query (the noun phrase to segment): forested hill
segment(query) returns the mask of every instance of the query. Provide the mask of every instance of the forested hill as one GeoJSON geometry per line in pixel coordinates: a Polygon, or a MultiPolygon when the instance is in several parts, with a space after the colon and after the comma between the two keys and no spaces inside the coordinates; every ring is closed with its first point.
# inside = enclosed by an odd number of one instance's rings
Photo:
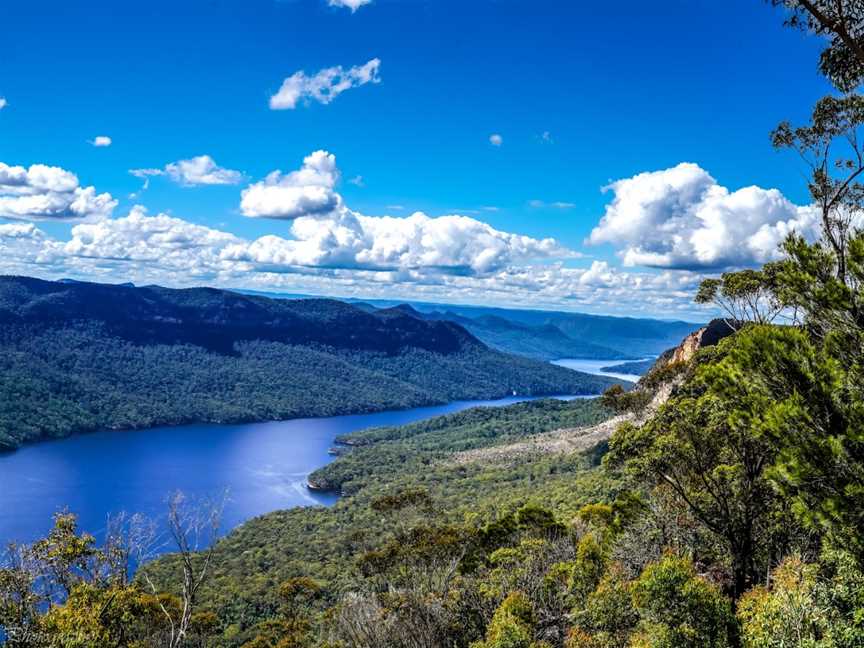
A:
{"type": "Polygon", "coordinates": [[[369,313],[345,303],[329,299],[277,300],[209,288],[171,289],[156,286],[140,287],[77,282],[51,282],[22,277],[0,277],[0,325],[24,324],[42,328],[68,324],[71,320],[99,322],[108,333],[135,343],[193,344],[210,350],[231,353],[238,341],[263,340],[299,345],[319,345],[356,351],[398,353],[410,348],[448,354],[482,345],[460,326],[447,321],[429,322],[394,309],[369,313]]]}
{"type": "Polygon", "coordinates": [[[277,300],[206,288],[184,289],[46,281],[21,277],[0,277],[0,448],[13,448],[24,442],[102,428],[132,428],[196,422],[236,422],[351,413],[418,406],[458,399],[492,398],[511,394],[600,393],[610,381],[489,349],[459,325],[445,321],[429,321],[395,309],[369,312],[332,299],[277,300]]]}
{"type": "Polygon", "coordinates": [[[368,309],[390,307],[408,309],[427,319],[442,319],[456,322],[490,347],[504,351],[542,359],[583,358],[622,360],[656,356],[665,350],[676,345],[685,336],[701,325],[692,322],[596,315],[572,312],[525,310],[413,302],[409,304],[383,300],[375,300],[362,306],[368,309]]]}

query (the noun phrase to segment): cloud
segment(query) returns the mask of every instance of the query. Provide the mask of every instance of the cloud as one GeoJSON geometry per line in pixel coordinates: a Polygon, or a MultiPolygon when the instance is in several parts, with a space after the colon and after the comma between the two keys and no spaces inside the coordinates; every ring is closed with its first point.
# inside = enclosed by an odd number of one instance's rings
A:
{"type": "Polygon", "coordinates": [[[540,136],[540,138],[542,142],[551,144],[554,143],[554,140],[550,132],[551,131],[544,131],[540,136]]]}
{"type": "MultiPolygon", "coordinates": [[[[335,157],[323,150],[307,156],[299,170],[283,173],[278,170],[242,191],[241,208],[250,215],[290,219],[289,233],[250,239],[165,214],[148,215],[142,207],[135,207],[126,216],[76,224],[67,240],[53,238],[30,223],[0,224],[0,273],[163,284],[175,286],[203,285],[363,297],[409,298],[450,303],[481,303],[613,313],[688,317],[698,321],[710,316],[692,303],[692,295],[703,274],[687,270],[636,272],[614,267],[607,261],[594,260],[584,267],[572,267],[580,256],[551,238],[540,239],[500,230],[464,213],[433,217],[418,211],[406,217],[364,215],[350,209],[336,190],[340,176],[335,157]]],[[[29,169],[2,166],[0,182],[5,198],[44,193],[72,194],[80,187],[73,173],[48,167],[29,169]]],[[[145,180],[166,173],[161,169],[136,169],[134,175],[145,180]]]]}
{"type": "Polygon", "coordinates": [[[138,169],[133,169],[129,170],[130,174],[138,178],[145,179],[154,176],[159,176],[164,175],[165,172],[161,169],[153,168],[142,168],[138,169]]]}
{"type": "Polygon", "coordinates": [[[706,315],[692,304],[692,295],[701,275],[687,271],[639,273],[624,272],[598,260],[586,268],[565,267],[559,263],[534,264],[534,260],[567,253],[556,243],[498,231],[484,223],[462,216],[433,218],[417,213],[406,219],[365,217],[346,210],[337,218],[295,220],[295,240],[269,235],[250,241],[229,233],[164,214],[148,215],[142,207],[135,207],[124,217],[73,226],[70,241],[53,239],[30,223],[0,224],[0,273],[158,284],[173,286],[210,285],[239,288],[364,297],[414,298],[449,303],[480,303],[650,315],[675,313],[701,321],[706,315]]]}
{"type": "MultiPolygon", "coordinates": [[[[433,218],[419,211],[406,218],[368,216],[349,210],[335,188],[340,176],[335,156],[325,151],[316,151],[305,158],[301,169],[287,174],[275,170],[262,181],[251,185],[241,193],[241,211],[245,216],[290,219],[292,239],[270,236],[232,249],[231,256],[276,271],[288,271],[297,266],[403,272],[420,269],[432,269],[436,272],[463,274],[481,274],[495,271],[517,262],[532,259],[562,258],[576,256],[552,239],[537,239],[499,231],[480,221],[463,215],[450,215],[433,218]]],[[[403,209],[399,204],[389,209],[403,209]]]]}
{"type": "Polygon", "coordinates": [[[303,217],[294,221],[291,230],[294,240],[271,236],[263,237],[247,245],[239,246],[228,252],[234,259],[247,261],[274,271],[289,271],[295,266],[391,271],[425,270],[440,273],[464,275],[480,275],[500,270],[518,262],[530,260],[574,256],[552,238],[538,239],[499,231],[485,223],[466,216],[452,215],[433,218],[419,211],[406,218],[365,216],[345,209],[324,218],[303,217]]]}
{"type": "Polygon", "coordinates": [[[107,193],[97,194],[93,186],[82,188],[76,175],[61,168],[35,164],[27,168],[20,166],[10,166],[0,162],[0,218],[23,220],[97,220],[109,217],[118,203],[107,193]]]}
{"type": "Polygon", "coordinates": [[[15,223],[11,224],[0,224],[0,238],[9,239],[37,239],[43,236],[42,232],[32,223],[15,223]]]}
{"type": "Polygon", "coordinates": [[[493,146],[500,147],[503,143],[503,139],[502,135],[498,134],[493,134],[489,137],[489,141],[493,146]]]}
{"type": "Polygon", "coordinates": [[[529,206],[533,208],[547,208],[562,209],[562,210],[575,208],[576,204],[571,202],[557,201],[548,203],[542,200],[536,199],[528,201],[529,206]]]}
{"type": "Polygon", "coordinates": [[[228,185],[237,184],[243,180],[243,174],[238,171],[223,168],[217,165],[213,158],[208,155],[201,155],[186,160],[182,160],[166,165],[165,172],[175,182],[184,186],[213,185],[228,185]]]}
{"type": "Polygon", "coordinates": [[[553,239],[537,239],[499,231],[480,221],[461,215],[450,215],[433,218],[418,212],[406,218],[366,216],[350,210],[335,189],[340,176],[334,155],[324,151],[316,151],[305,158],[301,169],[285,174],[275,170],[262,181],[251,185],[241,193],[241,211],[245,216],[294,220],[291,227],[292,240],[274,236],[264,237],[248,245],[238,246],[231,251],[233,258],[276,269],[290,269],[294,266],[361,269],[376,271],[430,268],[449,273],[486,273],[525,259],[575,256],[553,239]]]}
{"type": "Polygon", "coordinates": [[[259,218],[294,219],[299,217],[322,215],[334,211],[341,203],[341,198],[334,189],[340,175],[336,165],[335,155],[319,150],[306,157],[300,170],[284,174],[279,170],[271,172],[265,179],[249,186],[241,194],[241,211],[245,216],[259,218]]]}
{"type": "Polygon", "coordinates": [[[1,110],[7,106],[8,104],[7,100],[3,97],[0,97],[0,110],[1,110]]]}
{"type": "Polygon", "coordinates": [[[346,70],[341,65],[323,69],[312,76],[307,76],[304,71],[299,71],[284,80],[278,92],[270,98],[269,104],[271,109],[276,110],[294,109],[301,100],[307,104],[314,100],[322,104],[328,104],[344,91],[370,83],[380,83],[379,71],[381,63],[380,59],[374,58],[363,65],[352,67],[346,70]]]}
{"type": "Polygon", "coordinates": [[[62,252],[70,257],[156,263],[167,269],[185,269],[193,274],[200,274],[202,269],[219,265],[219,252],[228,245],[237,243],[241,240],[231,234],[195,224],[163,214],[149,217],[143,207],[135,206],[126,217],[89,224],[80,224],[72,228],[71,239],[62,246],[62,252]]]}
{"type": "Polygon", "coordinates": [[[111,138],[107,136],[96,136],[90,143],[95,147],[107,147],[111,146],[112,142],[111,138]]]}
{"type": "Polygon", "coordinates": [[[351,184],[361,188],[365,186],[364,180],[362,175],[358,175],[348,180],[349,184],[351,184]]]}
{"type": "Polygon", "coordinates": [[[642,173],[610,184],[606,189],[615,195],[599,224],[592,231],[588,241],[592,244],[609,243],[619,248],[619,254],[626,266],[643,266],[676,269],[718,269],[759,264],[778,257],[778,247],[787,234],[795,230],[805,236],[815,235],[818,217],[811,206],[795,206],[777,190],[751,186],[732,191],[718,184],[714,178],[696,164],[682,163],[675,167],[659,171],[642,173]]]}
{"type": "Polygon", "coordinates": [[[153,168],[142,168],[129,170],[130,174],[145,181],[142,190],[146,190],[149,186],[149,179],[158,176],[166,176],[179,185],[186,187],[213,185],[232,185],[240,183],[244,177],[243,173],[219,166],[210,155],[201,155],[189,159],[176,161],[168,164],[163,169],[153,168]]]}
{"type": "Polygon", "coordinates": [[[353,14],[355,12],[361,7],[372,3],[372,0],[328,0],[328,6],[349,8],[353,14]]]}

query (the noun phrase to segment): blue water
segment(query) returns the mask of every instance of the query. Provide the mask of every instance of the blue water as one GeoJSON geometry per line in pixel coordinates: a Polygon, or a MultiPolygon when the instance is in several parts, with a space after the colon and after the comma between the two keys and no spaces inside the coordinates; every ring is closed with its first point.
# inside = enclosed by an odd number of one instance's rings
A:
{"type": "Polygon", "coordinates": [[[305,485],[309,473],[333,460],[327,452],[338,435],[373,426],[399,425],[476,406],[500,406],[531,399],[515,397],[491,401],[460,401],[445,405],[379,413],[236,425],[194,425],[121,432],[106,431],[35,444],[0,456],[0,547],[11,541],[29,542],[44,535],[50,528],[52,514],[65,508],[78,515],[81,528],[99,537],[104,530],[107,516],[118,512],[141,513],[157,520],[165,514],[165,497],[178,489],[193,497],[212,497],[227,489],[223,528],[230,529],[249,519],[274,510],[306,505],[329,505],[335,502],[336,495],[309,492],[305,485]]]}
{"type": "Polygon", "coordinates": [[[587,373],[633,382],[638,381],[641,376],[634,374],[619,372],[613,372],[603,371],[602,368],[622,363],[624,361],[606,360],[598,360],[576,359],[566,358],[552,361],[552,364],[587,373]]]}

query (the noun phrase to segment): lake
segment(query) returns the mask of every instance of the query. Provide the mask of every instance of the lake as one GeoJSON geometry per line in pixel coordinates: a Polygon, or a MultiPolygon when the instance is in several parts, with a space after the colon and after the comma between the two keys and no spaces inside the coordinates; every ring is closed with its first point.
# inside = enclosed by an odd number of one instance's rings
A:
{"type": "Polygon", "coordinates": [[[10,541],[29,542],[44,535],[50,528],[52,515],[65,507],[78,515],[81,528],[99,537],[104,530],[107,514],[122,511],[144,514],[156,518],[164,516],[166,495],[177,490],[195,496],[215,496],[227,488],[229,499],[225,508],[223,529],[231,529],[246,520],[274,510],[307,505],[330,505],[337,499],[335,494],[310,492],[305,485],[309,473],[335,459],[327,453],[336,436],[372,426],[400,425],[477,406],[501,406],[532,399],[515,397],[491,401],[461,401],[438,406],[366,414],[236,425],[204,424],[130,431],[105,431],[34,444],[0,456],[0,548],[10,541]]]}
{"type": "Polygon", "coordinates": [[[615,365],[624,362],[619,360],[598,360],[576,359],[564,359],[552,361],[552,363],[560,366],[587,373],[604,376],[617,379],[635,382],[642,376],[627,373],[603,371],[602,368],[615,365]]]}

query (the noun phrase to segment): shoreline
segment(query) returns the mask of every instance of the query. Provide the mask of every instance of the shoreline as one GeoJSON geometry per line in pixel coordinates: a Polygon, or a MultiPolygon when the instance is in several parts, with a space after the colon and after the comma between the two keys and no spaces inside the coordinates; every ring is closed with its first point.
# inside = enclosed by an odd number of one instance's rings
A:
{"type": "Polygon", "coordinates": [[[462,398],[451,400],[430,400],[399,408],[384,407],[322,414],[304,414],[275,419],[269,418],[243,417],[235,419],[221,420],[197,419],[171,423],[167,422],[150,425],[111,427],[102,427],[71,432],[65,435],[56,437],[46,436],[30,439],[16,446],[0,446],[0,458],[13,454],[20,450],[33,446],[65,441],[71,438],[106,433],[140,432],[149,430],[176,429],[201,425],[223,426],[248,425],[337,418],[349,416],[359,416],[392,412],[402,412],[417,409],[445,406],[454,403],[473,401],[481,402],[501,400],[514,397],[527,399],[560,398],[564,397],[577,398],[598,396],[601,394],[567,394],[563,395],[559,392],[524,395],[508,393],[476,398],[462,398]]]}

